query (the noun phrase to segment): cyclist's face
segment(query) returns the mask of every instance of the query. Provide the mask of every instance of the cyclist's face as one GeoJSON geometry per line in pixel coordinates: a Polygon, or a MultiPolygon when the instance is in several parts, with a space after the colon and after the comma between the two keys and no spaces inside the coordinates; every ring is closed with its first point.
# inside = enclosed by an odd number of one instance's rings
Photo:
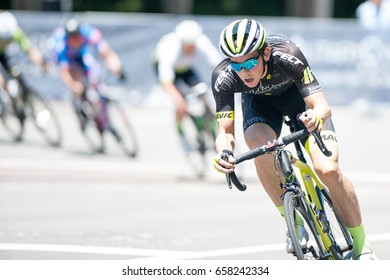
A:
{"type": "Polygon", "coordinates": [[[244,67],[239,71],[234,70],[240,78],[245,84],[247,86],[251,88],[253,88],[257,86],[264,75],[266,70],[264,67],[263,60],[264,52],[263,56],[259,56],[258,52],[256,51],[251,53],[250,53],[240,57],[234,58],[229,59],[232,63],[236,63],[238,64],[243,63],[251,59],[256,59],[257,57],[257,65],[253,66],[254,67],[249,70],[248,70],[244,67]]]}
{"type": "Polygon", "coordinates": [[[191,55],[195,53],[195,44],[187,43],[183,43],[182,46],[183,52],[187,55],[191,55]]]}
{"type": "Polygon", "coordinates": [[[68,38],[68,42],[70,47],[72,48],[76,48],[81,46],[82,42],[82,36],[78,34],[76,36],[76,34],[74,35],[69,35],[68,38]]]}

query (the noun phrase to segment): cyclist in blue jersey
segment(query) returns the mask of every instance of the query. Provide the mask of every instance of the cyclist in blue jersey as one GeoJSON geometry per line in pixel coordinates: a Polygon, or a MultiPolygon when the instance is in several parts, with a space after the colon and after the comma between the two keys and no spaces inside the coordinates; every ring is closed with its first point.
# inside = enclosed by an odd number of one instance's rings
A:
{"type": "MultiPolygon", "coordinates": [[[[216,67],[212,75],[212,87],[216,105],[218,128],[218,135],[216,141],[216,146],[219,153],[214,159],[214,168],[223,173],[233,172],[235,167],[233,152],[235,143],[234,130],[234,113],[235,107],[234,94],[240,91],[243,116],[243,126],[245,141],[250,149],[263,145],[280,136],[283,122],[283,116],[287,116],[294,122],[295,128],[299,126],[298,118],[309,131],[320,130],[326,145],[333,153],[331,157],[324,156],[314,141],[312,136],[305,140],[305,147],[311,158],[316,172],[320,178],[328,187],[335,207],[348,228],[353,238],[353,248],[356,259],[363,260],[374,260],[376,257],[367,241],[358,200],[352,183],[342,171],[338,162],[338,144],[331,116],[331,110],[320,85],[301,50],[291,41],[279,36],[267,36],[265,30],[261,24],[254,20],[243,19],[232,22],[221,32],[219,44],[221,52],[227,57],[216,67]]],[[[279,185],[279,180],[275,171],[273,154],[256,158],[255,165],[258,176],[263,186],[282,216],[284,216],[284,207],[281,197],[283,190],[279,185]]],[[[308,234],[301,221],[297,220],[297,228],[299,232],[301,245],[306,247],[308,240],[308,234]]],[[[291,240],[288,236],[286,249],[289,254],[293,252],[291,240]]]]}
{"type": "Polygon", "coordinates": [[[121,62],[117,54],[110,46],[104,38],[100,30],[93,26],[88,24],[81,24],[77,19],[72,18],[62,27],[57,28],[53,33],[55,58],[56,62],[59,66],[61,79],[74,95],[75,108],[78,113],[82,112],[81,103],[87,86],[93,86],[99,88],[99,93],[105,93],[103,84],[99,82],[99,78],[101,66],[96,57],[96,54],[101,55],[108,69],[114,73],[119,79],[124,80],[125,76],[123,71],[121,62]]]}

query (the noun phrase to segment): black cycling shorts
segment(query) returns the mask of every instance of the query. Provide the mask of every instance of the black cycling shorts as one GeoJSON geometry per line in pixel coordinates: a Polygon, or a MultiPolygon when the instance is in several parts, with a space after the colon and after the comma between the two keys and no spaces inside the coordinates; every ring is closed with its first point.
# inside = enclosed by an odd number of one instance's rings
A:
{"type": "MultiPolygon", "coordinates": [[[[306,105],[297,87],[294,85],[280,95],[276,96],[267,96],[242,94],[243,127],[244,133],[248,127],[256,123],[263,123],[269,125],[275,132],[278,138],[280,136],[282,128],[284,116],[288,116],[293,121],[295,130],[299,130],[301,127],[297,120],[297,115],[303,112],[307,109],[306,105]]],[[[323,123],[322,129],[335,131],[331,120],[330,119],[323,123]]]]}
{"type": "MultiPolygon", "coordinates": [[[[191,68],[183,72],[175,72],[175,77],[174,84],[179,87],[181,82],[184,82],[187,86],[192,87],[200,83],[201,83],[201,81],[198,75],[195,71],[195,70],[191,68]]],[[[154,68],[156,75],[157,78],[158,76],[158,63],[154,63],[154,68]]]]}

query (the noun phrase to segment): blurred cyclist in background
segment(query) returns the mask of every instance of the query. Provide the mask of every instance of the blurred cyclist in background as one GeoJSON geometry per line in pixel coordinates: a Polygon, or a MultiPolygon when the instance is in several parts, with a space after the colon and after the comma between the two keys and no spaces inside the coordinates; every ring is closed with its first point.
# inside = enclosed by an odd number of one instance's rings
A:
{"type": "MultiPolygon", "coordinates": [[[[24,52],[28,55],[32,62],[41,68],[45,72],[47,72],[47,65],[40,51],[36,47],[32,45],[28,37],[20,27],[14,15],[7,11],[0,10],[0,62],[3,69],[3,74],[13,76],[12,71],[12,66],[9,61],[10,57],[7,56],[6,51],[7,46],[14,42],[18,44],[24,52]]],[[[27,93],[29,89],[23,79],[20,76],[21,85],[23,88],[23,92],[27,93]]],[[[0,73],[0,86],[5,87],[5,77],[0,73]]]]}
{"type": "Polygon", "coordinates": [[[183,82],[189,87],[193,87],[203,82],[195,71],[194,66],[197,60],[201,56],[205,57],[210,65],[210,69],[214,68],[220,61],[222,57],[218,50],[204,33],[200,24],[193,20],[183,20],[177,24],[174,31],[167,34],[162,37],[157,44],[153,56],[153,61],[159,82],[163,88],[172,99],[175,105],[176,123],[177,129],[182,141],[185,141],[181,122],[186,113],[187,104],[182,91],[178,87],[179,83],[183,82]]]}
{"type": "Polygon", "coordinates": [[[390,0],[367,0],[362,3],[357,7],[356,12],[356,16],[359,22],[365,29],[373,31],[386,30],[390,29],[390,0]]]}
{"type": "MultiPolygon", "coordinates": [[[[104,85],[99,82],[99,78],[101,66],[96,57],[96,53],[100,54],[109,70],[113,72],[120,80],[125,80],[125,76],[123,71],[121,62],[116,52],[112,49],[104,38],[100,30],[93,26],[88,24],[81,24],[77,19],[73,18],[67,21],[64,26],[57,28],[53,33],[55,60],[59,66],[61,79],[74,95],[74,104],[79,117],[83,115],[82,108],[82,100],[85,96],[86,86],[93,86],[98,87],[98,93],[105,93],[104,85]]],[[[80,120],[82,130],[83,128],[83,120],[80,120]]]]}
{"type": "MultiPolygon", "coordinates": [[[[26,117],[26,113],[23,106],[20,106],[18,100],[25,100],[31,91],[31,90],[24,78],[22,74],[22,69],[16,65],[12,65],[10,61],[11,57],[7,53],[7,47],[13,43],[17,43],[24,52],[25,52],[32,62],[38,66],[46,73],[48,69],[47,65],[42,54],[36,47],[32,45],[29,39],[19,25],[14,15],[7,11],[0,11],[0,61],[1,65],[0,70],[0,87],[6,90],[11,97],[15,111],[23,129],[26,117]],[[7,81],[16,77],[21,88],[21,96],[19,96],[18,92],[10,92],[7,81]]],[[[21,141],[22,139],[22,134],[14,140],[21,141]]]]}

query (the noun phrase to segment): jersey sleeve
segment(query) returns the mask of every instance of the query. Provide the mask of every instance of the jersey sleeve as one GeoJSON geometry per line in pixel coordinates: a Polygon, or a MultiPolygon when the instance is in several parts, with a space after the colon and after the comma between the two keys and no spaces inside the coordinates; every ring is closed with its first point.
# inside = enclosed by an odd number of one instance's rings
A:
{"type": "Polygon", "coordinates": [[[69,64],[69,60],[66,53],[66,37],[65,32],[63,29],[59,28],[54,31],[52,35],[52,39],[54,44],[53,51],[53,58],[56,63],[61,66],[66,66],[69,64]]]}
{"type": "Polygon", "coordinates": [[[83,25],[80,31],[82,35],[85,39],[89,45],[94,46],[99,53],[101,53],[105,51],[108,47],[108,43],[107,42],[104,38],[102,32],[97,28],[93,26],[89,25],[83,25]]]}
{"type": "Polygon", "coordinates": [[[321,85],[319,83],[317,79],[313,73],[306,58],[302,52],[298,47],[294,45],[292,55],[297,58],[291,66],[292,76],[296,85],[298,88],[303,98],[318,92],[322,91],[321,85]]]}
{"type": "Polygon", "coordinates": [[[212,74],[212,79],[211,84],[214,97],[216,104],[217,120],[226,119],[234,119],[234,108],[235,110],[234,101],[234,95],[236,91],[235,83],[235,78],[233,74],[228,65],[228,59],[225,59],[215,68],[212,74]]]}
{"type": "Polygon", "coordinates": [[[14,41],[18,43],[23,50],[23,51],[27,52],[29,50],[30,46],[30,41],[28,37],[23,31],[22,29],[18,27],[15,31],[12,38],[13,38],[14,41]]]}

